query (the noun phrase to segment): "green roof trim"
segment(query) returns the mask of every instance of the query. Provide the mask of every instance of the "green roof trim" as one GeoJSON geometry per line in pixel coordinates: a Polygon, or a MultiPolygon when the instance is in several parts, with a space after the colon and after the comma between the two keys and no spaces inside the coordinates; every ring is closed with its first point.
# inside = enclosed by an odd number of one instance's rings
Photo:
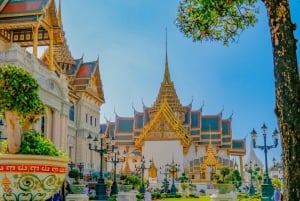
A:
{"type": "Polygon", "coordinates": [[[201,134],[201,138],[204,139],[220,139],[220,134],[201,134]]]}
{"type": "Polygon", "coordinates": [[[214,130],[212,131],[219,130],[219,119],[216,117],[202,117],[202,131],[207,131],[214,130]]]}
{"type": "Polygon", "coordinates": [[[199,114],[200,113],[192,113],[191,116],[191,127],[197,127],[195,128],[200,127],[199,122],[199,117],[200,119],[199,114]]]}
{"type": "Polygon", "coordinates": [[[231,148],[231,144],[225,144],[221,145],[220,149],[221,148],[231,148]]]}
{"type": "Polygon", "coordinates": [[[118,123],[118,128],[117,132],[120,132],[129,133],[133,132],[133,119],[120,119],[118,123]]]}
{"type": "Polygon", "coordinates": [[[200,131],[198,130],[191,130],[190,133],[192,135],[199,135],[200,133],[200,131]]]}
{"type": "Polygon", "coordinates": [[[223,137],[222,140],[222,142],[230,142],[231,140],[231,138],[229,137],[223,137]]]}
{"type": "Polygon", "coordinates": [[[143,124],[144,120],[143,115],[139,115],[137,118],[136,128],[142,129],[143,128],[143,124]]]}
{"type": "Polygon", "coordinates": [[[191,113],[187,112],[186,112],[184,116],[184,120],[183,124],[185,124],[189,123],[189,114],[191,113]]]}
{"type": "Polygon", "coordinates": [[[192,137],[192,140],[195,141],[200,141],[200,137],[192,137]]]}
{"type": "Polygon", "coordinates": [[[222,124],[222,134],[229,134],[229,127],[228,123],[223,121],[222,124]]]}
{"type": "Polygon", "coordinates": [[[243,149],[244,147],[244,142],[242,141],[232,141],[232,148],[237,149],[243,149]]]}

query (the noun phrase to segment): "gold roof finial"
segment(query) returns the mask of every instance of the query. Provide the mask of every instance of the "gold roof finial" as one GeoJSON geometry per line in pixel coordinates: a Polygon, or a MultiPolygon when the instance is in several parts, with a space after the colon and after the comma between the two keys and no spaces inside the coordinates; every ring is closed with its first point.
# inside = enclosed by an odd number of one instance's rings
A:
{"type": "Polygon", "coordinates": [[[212,144],[211,139],[211,134],[212,136],[211,131],[211,124],[209,124],[209,128],[210,136],[210,144],[209,142],[210,146],[212,144]]]}
{"type": "Polygon", "coordinates": [[[168,60],[167,45],[167,27],[166,29],[166,48],[165,63],[165,67],[164,78],[163,82],[164,84],[168,84],[171,83],[170,72],[169,73],[168,60]]]}
{"type": "Polygon", "coordinates": [[[62,20],[61,7],[61,0],[59,0],[59,4],[58,13],[58,17],[60,25],[61,27],[62,25],[62,20]]]}

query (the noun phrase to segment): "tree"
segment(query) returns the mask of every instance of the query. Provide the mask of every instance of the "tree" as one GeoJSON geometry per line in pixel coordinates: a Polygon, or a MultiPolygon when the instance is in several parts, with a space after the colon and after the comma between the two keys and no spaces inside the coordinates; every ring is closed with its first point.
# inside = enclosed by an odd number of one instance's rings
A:
{"type": "Polygon", "coordinates": [[[44,113],[45,107],[43,101],[39,98],[38,91],[39,86],[37,80],[30,73],[23,69],[15,66],[10,65],[0,66],[0,113],[5,115],[6,122],[6,126],[8,138],[8,151],[13,154],[20,151],[22,133],[21,132],[21,126],[27,129],[31,126],[24,126],[24,124],[32,123],[36,121],[39,116],[44,113]]]}
{"type": "Polygon", "coordinates": [[[236,189],[240,189],[239,188],[242,184],[242,178],[239,171],[237,170],[233,170],[230,174],[230,176],[229,174],[230,179],[235,187],[236,189]]]}
{"type": "Polygon", "coordinates": [[[168,193],[169,189],[169,183],[168,179],[164,179],[162,183],[161,190],[161,192],[168,193]]]}
{"type": "Polygon", "coordinates": [[[231,170],[227,167],[222,167],[221,172],[220,172],[222,176],[222,180],[224,184],[226,176],[229,175],[230,171],[231,170]]]}
{"type": "MultiPolygon", "coordinates": [[[[275,93],[276,97],[275,110],[281,134],[282,142],[283,162],[285,170],[284,181],[285,200],[300,200],[300,194],[298,193],[300,189],[300,172],[294,170],[300,170],[300,158],[298,154],[300,151],[300,84],[299,74],[296,51],[297,51],[297,40],[295,39],[293,31],[296,30],[296,24],[292,23],[290,15],[290,8],[288,0],[262,0],[267,10],[268,22],[272,41],[274,66],[275,84],[275,93]]],[[[190,37],[195,41],[203,41],[207,40],[218,41],[222,41],[226,45],[235,40],[239,33],[249,27],[254,25],[256,21],[257,5],[257,0],[220,0],[216,1],[200,0],[182,0],[178,8],[177,25],[180,30],[185,36],[190,37]]]]}
{"type": "Polygon", "coordinates": [[[188,189],[189,185],[187,182],[190,180],[187,176],[186,173],[183,172],[179,178],[181,185],[181,189],[183,190],[182,194],[183,192],[183,197],[186,197],[187,195],[186,189],[188,189]]]}

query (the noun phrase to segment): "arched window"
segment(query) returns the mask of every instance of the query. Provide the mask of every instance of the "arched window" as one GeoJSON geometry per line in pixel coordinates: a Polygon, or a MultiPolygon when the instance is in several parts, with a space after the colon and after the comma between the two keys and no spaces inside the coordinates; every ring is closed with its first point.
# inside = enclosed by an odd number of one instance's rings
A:
{"type": "Polygon", "coordinates": [[[74,112],[75,109],[74,104],[72,101],[71,104],[69,111],[69,120],[74,121],[75,117],[75,110],[74,112]]]}

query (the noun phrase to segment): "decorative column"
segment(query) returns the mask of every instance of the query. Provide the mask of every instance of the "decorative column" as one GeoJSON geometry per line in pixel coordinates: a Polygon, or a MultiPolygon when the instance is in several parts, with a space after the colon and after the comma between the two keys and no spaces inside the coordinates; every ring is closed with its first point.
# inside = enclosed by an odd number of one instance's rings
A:
{"type": "Polygon", "coordinates": [[[53,31],[51,28],[48,30],[49,40],[49,70],[54,71],[54,69],[55,71],[53,62],[54,50],[54,36],[53,31]]]}
{"type": "Polygon", "coordinates": [[[243,162],[244,164],[243,159],[243,157],[241,156],[239,156],[240,165],[240,169],[241,175],[242,180],[244,180],[244,169],[243,168],[244,166],[243,162]]]}
{"type": "Polygon", "coordinates": [[[54,110],[53,112],[52,123],[53,121],[52,128],[52,136],[54,144],[59,147],[60,143],[60,138],[61,132],[60,134],[61,130],[60,128],[61,126],[61,116],[59,111],[58,110],[54,110]]]}
{"type": "Polygon", "coordinates": [[[35,26],[34,24],[32,32],[33,38],[33,54],[36,59],[37,57],[38,53],[37,55],[38,40],[38,26],[35,26]]]}

